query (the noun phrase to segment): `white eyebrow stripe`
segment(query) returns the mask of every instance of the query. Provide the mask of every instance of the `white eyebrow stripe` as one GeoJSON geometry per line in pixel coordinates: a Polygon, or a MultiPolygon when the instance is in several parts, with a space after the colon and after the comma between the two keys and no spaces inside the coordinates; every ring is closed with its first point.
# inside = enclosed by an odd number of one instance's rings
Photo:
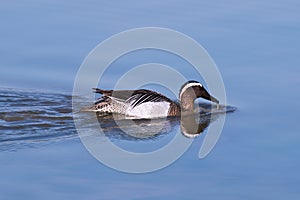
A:
{"type": "Polygon", "coordinates": [[[190,87],[197,86],[203,87],[202,84],[198,83],[188,83],[188,84],[184,86],[185,87],[181,90],[180,97],[184,91],[185,92],[186,89],[190,87]]]}

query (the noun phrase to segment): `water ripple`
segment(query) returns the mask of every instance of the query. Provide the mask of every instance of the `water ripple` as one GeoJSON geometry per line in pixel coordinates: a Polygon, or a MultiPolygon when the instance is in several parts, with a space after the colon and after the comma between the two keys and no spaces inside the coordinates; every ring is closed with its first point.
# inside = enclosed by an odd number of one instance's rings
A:
{"type": "Polygon", "coordinates": [[[34,143],[55,141],[76,136],[76,133],[73,121],[71,105],[71,95],[49,93],[45,93],[34,91],[24,91],[12,89],[0,89],[0,151],[17,149],[23,146],[30,146],[34,143]]]}

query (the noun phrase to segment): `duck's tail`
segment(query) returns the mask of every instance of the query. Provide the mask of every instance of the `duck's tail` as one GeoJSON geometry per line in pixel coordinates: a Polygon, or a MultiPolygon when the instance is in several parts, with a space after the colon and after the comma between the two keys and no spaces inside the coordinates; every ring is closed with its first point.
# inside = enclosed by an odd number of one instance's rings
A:
{"type": "Polygon", "coordinates": [[[104,90],[97,88],[92,88],[94,93],[99,93],[105,96],[111,96],[113,91],[114,90],[104,90]]]}

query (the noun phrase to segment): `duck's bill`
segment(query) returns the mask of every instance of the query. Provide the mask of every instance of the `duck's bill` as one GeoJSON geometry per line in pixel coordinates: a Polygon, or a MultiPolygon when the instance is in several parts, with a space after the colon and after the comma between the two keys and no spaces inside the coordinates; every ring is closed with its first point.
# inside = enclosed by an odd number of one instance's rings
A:
{"type": "Polygon", "coordinates": [[[202,94],[202,96],[201,97],[205,99],[213,102],[219,104],[219,100],[212,96],[206,91],[202,94]]]}
{"type": "Polygon", "coordinates": [[[210,95],[210,99],[211,101],[216,103],[219,104],[219,99],[218,101],[215,97],[211,96],[210,95]]]}

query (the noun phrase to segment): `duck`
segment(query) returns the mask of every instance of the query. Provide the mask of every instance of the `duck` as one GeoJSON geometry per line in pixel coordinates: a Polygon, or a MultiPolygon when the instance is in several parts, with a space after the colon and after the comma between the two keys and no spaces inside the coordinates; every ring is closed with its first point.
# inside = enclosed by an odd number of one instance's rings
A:
{"type": "Polygon", "coordinates": [[[93,88],[93,93],[98,93],[102,95],[99,99],[96,100],[94,104],[90,109],[90,110],[102,113],[116,113],[121,114],[127,116],[138,118],[157,118],[173,116],[181,116],[182,114],[193,113],[195,109],[194,105],[194,101],[198,98],[202,98],[210,101],[215,103],[219,106],[219,102],[216,98],[209,94],[202,84],[197,81],[191,80],[182,85],[179,92],[179,101],[173,101],[167,97],[157,92],[150,90],[145,89],[131,90],[105,90],[97,88],[93,88]]]}

